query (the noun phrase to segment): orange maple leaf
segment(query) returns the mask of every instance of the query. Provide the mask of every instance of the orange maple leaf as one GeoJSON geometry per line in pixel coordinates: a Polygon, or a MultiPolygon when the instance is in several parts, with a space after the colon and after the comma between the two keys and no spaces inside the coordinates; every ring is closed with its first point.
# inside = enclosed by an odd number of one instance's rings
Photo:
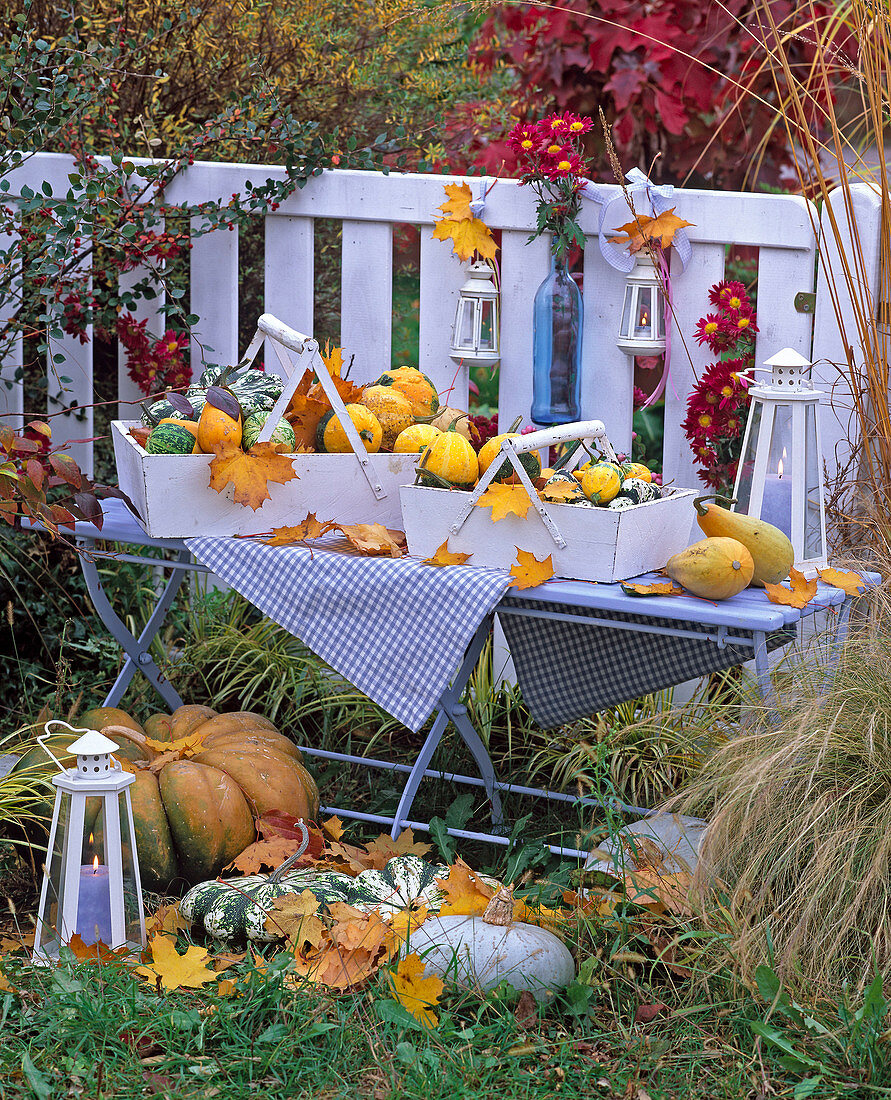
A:
{"type": "Polygon", "coordinates": [[[790,571],[790,587],[780,584],[771,584],[765,582],[764,587],[769,601],[776,604],[802,609],[812,600],[817,593],[817,582],[816,578],[809,580],[798,570],[793,567],[790,571]]]}
{"type": "Polygon", "coordinates": [[[434,566],[441,566],[456,565],[465,563],[472,555],[471,553],[451,552],[448,549],[448,538],[436,551],[434,555],[430,558],[423,560],[423,563],[434,566]]]}
{"type": "Polygon", "coordinates": [[[307,540],[317,538],[334,529],[336,525],[333,521],[321,521],[317,519],[314,513],[310,513],[297,525],[273,528],[270,535],[260,539],[268,545],[275,546],[289,545],[307,540]]]}
{"type": "Polygon", "coordinates": [[[78,961],[97,963],[120,962],[122,954],[126,952],[127,948],[120,948],[113,950],[100,940],[90,945],[85,944],[80,935],[76,933],[69,941],[67,947],[75,956],[78,961]]]}
{"type": "Polygon", "coordinates": [[[449,874],[445,879],[435,879],[444,894],[444,901],[440,910],[440,916],[455,915],[481,915],[485,910],[489,901],[495,892],[495,888],[483,879],[466,864],[462,859],[458,858],[449,868],[449,874]]]}
{"type": "Polygon", "coordinates": [[[621,586],[624,593],[629,596],[678,596],[683,594],[683,588],[670,582],[660,582],[648,584],[629,584],[623,582],[621,586]]]}
{"type": "Polygon", "coordinates": [[[476,502],[476,507],[490,507],[492,511],[492,520],[496,522],[512,514],[524,519],[533,502],[524,487],[493,482],[476,502]]]}
{"type": "Polygon", "coordinates": [[[820,578],[827,584],[842,589],[848,596],[855,596],[860,594],[860,590],[867,586],[867,582],[859,573],[851,571],[845,572],[830,567],[819,571],[820,578]]]}
{"type": "Polygon", "coordinates": [[[335,841],[339,841],[344,832],[342,821],[335,815],[321,822],[321,829],[325,835],[335,841]]]}
{"type": "Polygon", "coordinates": [[[494,259],[498,250],[490,230],[482,220],[475,218],[454,221],[445,219],[436,223],[433,232],[434,239],[443,240],[452,240],[454,254],[463,261],[468,261],[476,252],[484,259],[494,259]]]}
{"type": "Polygon", "coordinates": [[[293,468],[292,460],[276,451],[274,443],[257,444],[247,455],[238,447],[230,444],[217,449],[210,465],[210,487],[221,494],[231,482],[233,486],[233,500],[256,511],[269,497],[268,482],[283,484],[298,477],[293,468]]]}
{"type": "Polygon", "coordinates": [[[175,938],[165,935],[155,935],[149,942],[149,949],[152,956],[152,962],[135,968],[136,973],[141,975],[154,986],[159,978],[161,984],[167,991],[184,987],[191,988],[198,988],[216,979],[216,972],[206,965],[209,959],[208,951],[196,946],[189,946],[183,955],[178,953],[175,938]]]}
{"type": "Polygon", "coordinates": [[[378,522],[370,524],[337,525],[335,529],[342,533],[360,554],[367,556],[389,556],[395,558],[403,556],[407,548],[404,532],[388,529],[378,522]]]}
{"type": "Polygon", "coordinates": [[[445,184],[444,189],[448,197],[447,201],[438,208],[444,212],[446,220],[459,221],[472,219],[474,215],[470,205],[472,200],[472,191],[467,183],[459,184],[445,184]]]}
{"type": "Polygon", "coordinates": [[[531,552],[527,552],[517,547],[517,563],[511,567],[510,573],[513,578],[509,586],[523,589],[536,586],[553,577],[554,569],[551,555],[540,562],[531,552]]]}
{"type": "MultiPolygon", "coordinates": [[[[246,875],[255,874],[264,868],[275,869],[288,858],[296,854],[302,846],[302,839],[275,836],[256,841],[243,850],[225,869],[234,869],[246,875]]],[[[305,860],[297,860],[298,864],[311,863],[315,858],[307,851],[305,860]]]]}
{"type": "Polygon", "coordinates": [[[160,741],[144,736],[144,743],[154,751],[167,754],[175,754],[169,758],[174,759],[192,756],[201,751],[205,735],[188,734],[174,741],[160,741]]]}
{"type": "Polygon", "coordinates": [[[328,369],[329,373],[332,377],[340,377],[343,365],[343,359],[342,348],[339,347],[331,348],[329,339],[326,343],[324,352],[319,354],[328,369]]]}
{"type": "Polygon", "coordinates": [[[389,925],[376,911],[360,911],[343,902],[331,902],[327,908],[332,922],[329,932],[332,943],[338,945],[342,950],[353,951],[360,948],[376,955],[384,946],[389,925]]]}
{"type": "MultiPolygon", "coordinates": [[[[335,375],[332,379],[333,384],[344,404],[358,403],[363,393],[363,387],[356,385],[348,380],[335,375]]],[[[320,383],[316,383],[309,391],[308,399],[322,402],[329,410],[332,406],[320,383]]]]}
{"type": "Polygon", "coordinates": [[[423,857],[430,850],[431,845],[415,840],[412,828],[406,828],[400,834],[398,838],[394,841],[389,834],[382,834],[364,846],[371,861],[371,866],[377,869],[382,869],[390,859],[396,856],[412,854],[423,857]]]}
{"type": "Polygon", "coordinates": [[[409,1011],[419,1022],[428,1027],[434,1027],[440,1022],[435,1009],[445,986],[442,979],[435,975],[424,978],[425,963],[416,953],[410,953],[400,960],[395,972],[387,975],[393,997],[409,1011]]]}
{"type": "Polygon", "coordinates": [[[313,370],[306,370],[290,400],[284,415],[295,432],[297,448],[314,446],[316,431],[320,420],[330,407],[326,397],[308,396],[315,377],[313,370]]]}
{"type": "Polygon", "coordinates": [[[146,917],[145,923],[146,935],[150,937],[155,934],[164,933],[175,935],[180,931],[189,931],[191,927],[190,922],[183,917],[176,903],[161,905],[152,913],[146,917]]]}
{"type": "Polygon", "coordinates": [[[298,893],[289,893],[276,898],[268,911],[265,924],[268,930],[289,940],[295,952],[303,951],[306,945],[316,948],[322,943],[326,933],[325,925],[319,916],[320,902],[309,889],[298,893]]]}
{"type": "Polygon", "coordinates": [[[629,253],[634,254],[644,247],[645,240],[659,245],[665,250],[670,246],[675,232],[679,229],[695,225],[674,215],[674,207],[654,217],[639,215],[633,220],[611,231],[624,235],[608,238],[609,242],[622,246],[627,245],[629,253]]]}
{"type": "Polygon", "coordinates": [[[218,974],[233,965],[242,961],[247,957],[247,951],[243,952],[219,952],[214,955],[214,969],[218,974]]]}

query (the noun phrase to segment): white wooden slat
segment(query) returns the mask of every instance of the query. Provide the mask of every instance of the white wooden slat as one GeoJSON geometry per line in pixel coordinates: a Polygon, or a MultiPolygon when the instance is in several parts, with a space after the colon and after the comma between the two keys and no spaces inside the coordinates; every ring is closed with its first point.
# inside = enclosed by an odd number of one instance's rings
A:
{"type": "Polygon", "coordinates": [[[811,293],[814,288],[816,239],[811,250],[794,251],[773,249],[763,245],[759,251],[757,295],[757,322],[759,330],[756,340],[755,358],[757,367],[783,347],[790,347],[806,357],[810,357],[813,328],[813,314],[797,311],[794,304],[795,295],[800,292],[811,293]]]}
{"type": "MultiPolygon", "coordinates": [[[[168,328],[166,316],[161,309],[167,299],[162,284],[155,278],[150,268],[139,266],[120,274],[118,282],[120,293],[132,290],[141,282],[148,279],[156,293],[154,298],[140,296],[134,305],[126,310],[139,322],[147,320],[147,332],[159,339],[168,328]]],[[[139,409],[130,402],[142,400],[146,395],[129,374],[127,351],[119,340],[118,349],[118,418],[128,420],[138,418],[139,409]]],[[[150,226],[153,231],[160,233],[164,230],[163,220],[155,218],[150,226]]]]}
{"type": "Polygon", "coordinates": [[[682,271],[677,256],[672,255],[671,272],[671,296],[674,312],[671,324],[671,357],[670,372],[665,391],[665,425],[663,463],[663,479],[680,487],[698,487],[700,483],[689,443],[680,427],[687,413],[687,397],[704,369],[715,358],[708,348],[697,344],[694,335],[697,320],[709,310],[708,291],[713,284],[724,277],[724,245],[697,243],[686,271],[682,271]]]}
{"type": "Polygon", "coordinates": [[[881,204],[879,196],[869,184],[854,184],[850,190],[851,210],[847,210],[843,189],[834,190],[830,198],[838,229],[837,236],[831,227],[828,213],[824,212],[821,225],[820,257],[817,279],[817,303],[814,321],[813,368],[812,377],[817,387],[829,394],[831,403],[824,400],[822,426],[823,455],[829,478],[848,466],[852,453],[848,438],[858,430],[853,415],[853,398],[848,380],[846,347],[850,347],[854,364],[858,369],[865,359],[851,297],[859,299],[867,313],[873,310],[880,293],[880,260],[881,204]],[[847,259],[852,286],[846,284],[842,256],[847,259]],[[833,296],[839,302],[838,313],[833,305],[833,296]],[[855,260],[859,252],[861,263],[855,260]]]}
{"type": "Polygon", "coordinates": [[[464,281],[465,265],[452,253],[448,242],[433,239],[429,227],[421,227],[420,236],[419,353],[419,368],[432,379],[443,402],[460,409],[467,409],[469,372],[466,366],[458,366],[448,355],[459,290],[464,281]]]}
{"type": "Polygon", "coordinates": [[[533,389],[533,300],[537,289],[548,273],[550,262],[550,243],[547,237],[539,237],[527,244],[528,232],[505,231],[502,235],[501,262],[501,345],[502,353],[499,384],[499,431],[506,431],[517,416],[522,416],[524,423],[529,423],[533,389]]]}
{"type": "Polygon", "coordinates": [[[357,382],[372,381],[390,367],[392,323],[392,247],[393,223],[377,222],[370,223],[344,219],[342,243],[341,338],[345,359],[355,354],[355,365],[351,375],[357,382]]]}
{"type": "MultiPolygon", "coordinates": [[[[79,337],[65,333],[59,338],[49,338],[47,358],[47,412],[51,415],[52,441],[55,448],[73,441],[66,451],[78,464],[83,473],[91,477],[94,469],[92,440],[94,425],[93,404],[95,400],[93,381],[93,325],[86,326],[86,342],[82,343],[79,337]],[[74,410],[56,415],[63,409],[74,410]],[[63,359],[55,361],[60,355],[63,359]]],[[[89,261],[85,260],[78,270],[87,272],[89,261]]],[[[92,284],[87,283],[87,293],[92,284]]]]}
{"type": "MultiPolygon", "coordinates": [[[[265,216],[264,310],[298,331],[313,334],[314,298],[314,224],[311,218],[274,214],[265,216]]],[[[266,369],[283,375],[284,371],[272,347],[272,341],[267,339],[264,344],[264,361],[266,369]]]]}
{"type": "MultiPolygon", "coordinates": [[[[19,428],[23,422],[24,395],[23,372],[23,336],[19,333],[10,336],[0,351],[5,353],[0,358],[0,426],[19,428]]],[[[0,233],[0,261],[14,279],[21,268],[20,260],[11,254],[17,239],[14,233],[0,233]]],[[[17,315],[20,305],[20,295],[14,293],[14,282],[6,299],[0,302],[0,326],[5,326],[17,315]]]]}
{"type": "Polygon", "coordinates": [[[588,238],[584,259],[584,302],[583,367],[581,396],[582,420],[598,419],[603,421],[610,441],[619,452],[630,453],[632,421],[633,368],[631,358],[615,346],[624,294],[625,276],[611,267],[601,254],[597,240],[588,238]]]}
{"type": "MultiPolygon", "coordinates": [[[[192,329],[191,352],[192,377],[197,377],[203,368],[203,363],[235,364],[240,354],[238,346],[239,290],[238,267],[238,227],[231,230],[221,229],[193,237],[190,255],[190,310],[200,319],[192,329]]],[[[192,218],[193,227],[203,225],[203,218],[192,218]]]]}

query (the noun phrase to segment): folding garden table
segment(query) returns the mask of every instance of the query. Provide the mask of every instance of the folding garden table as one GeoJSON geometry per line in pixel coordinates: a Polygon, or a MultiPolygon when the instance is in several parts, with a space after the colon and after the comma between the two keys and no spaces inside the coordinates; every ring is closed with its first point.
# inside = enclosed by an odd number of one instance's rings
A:
{"type": "MultiPolygon", "coordinates": [[[[506,843],[500,794],[508,792],[570,803],[603,804],[601,800],[498,781],[486,748],[460,700],[489,634],[495,612],[501,618],[531,715],[548,727],[719,668],[731,667],[753,658],[757,683],[764,699],[771,694],[768,651],[793,639],[800,620],[825,610],[833,620],[828,670],[845,635],[853,598],[820,581],[817,597],[803,611],[769,603],[762,591],[750,589],[720,604],[694,598],[627,596],[620,585],[558,580],[522,591],[505,588],[505,583],[494,589],[487,579],[482,612],[464,624],[470,642],[461,641],[463,656],[447,667],[446,682],[435,687],[434,721],[412,765],[300,746],[304,752],[324,759],[403,773],[407,778],[394,816],[365,813],[348,807],[324,807],[326,812],[391,826],[394,837],[403,828],[429,829],[429,824],[410,815],[422,779],[433,777],[484,788],[492,806],[493,833],[449,829],[457,837],[506,843]],[[450,721],[473,756],[479,776],[469,776],[431,768],[433,756],[450,721]]],[[[266,572],[267,589],[280,598],[282,588],[292,579],[294,558],[278,556],[294,548],[271,548],[252,541],[226,538],[190,540],[148,538],[120,500],[108,500],[102,533],[89,524],[78,524],[75,537],[83,549],[82,563],[89,591],[99,617],[126,654],[124,665],[104,703],[117,705],[137,670],[145,674],[171,710],[183,702],[158,668],[148,649],[188,572],[215,572],[239,591],[241,576],[256,585],[266,572]],[[112,608],[95,564],[99,557],[170,570],[170,576],[143,631],[136,638],[112,608]],[[134,554],[96,546],[99,540],[126,543],[141,551],[134,554]],[[196,548],[206,564],[189,560],[196,548]],[[161,550],[162,558],[145,552],[161,550]]],[[[346,656],[333,666],[352,683],[350,644],[330,621],[329,632],[346,656]]],[[[423,642],[427,661],[454,638],[443,635],[423,642]]],[[[242,593],[268,614],[269,608],[249,584],[242,593]]],[[[552,852],[583,857],[577,849],[553,845],[552,852]]],[[[401,669],[390,666],[387,676],[397,682],[401,669]]],[[[425,579],[444,572],[423,567],[425,579]]],[[[377,646],[378,666],[388,664],[377,646]]],[[[382,599],[391,598],[383,578],[382,599]]],[[[619,807],[646,813],[644,807],[619,807]]],[[[358,569],[367,559],[356,559],[358,569]]]]}

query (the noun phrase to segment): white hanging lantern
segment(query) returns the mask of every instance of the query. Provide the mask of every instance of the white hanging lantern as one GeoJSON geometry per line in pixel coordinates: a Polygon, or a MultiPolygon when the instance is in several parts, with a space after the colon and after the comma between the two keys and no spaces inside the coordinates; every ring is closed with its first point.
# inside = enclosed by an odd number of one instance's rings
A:
{"type": "Polygon", "coordinates": [[[493,281],[493,269],[481,260],[468,265],[466,269],[467,279],[460,289],[452,333],[450,356],[456,363],[472,367],[496,365],[500,359],[499,336],[499,292],[493,281]]]}
{"type": "Polygon", "coordinates": [[[630,356],[662,354],[666,349],[665,318],[665,300],[658,272],[650,255],[643,249],[637,253],[635,266],[627,276],[620,327],[616,343],[621,350],[630,356]]]}
{"type": "Polygon", "coordinates": [[[751,403],[734,490],[736,511],[758,517],[784,531],[794,545],[797,569],[812,569],[826,566],[826,532],[820,425],[820,402],[824,394],[814,388],[809,374],[812,364],[792,348],[785,348],[766,361],[765,366],[771,368],[770,382],[749,387],[751,403]]]}
{"type": "Polygon", "coordinates": [[[136,951],[145,945],[144,914],[129,788],[136,776],[124,771],[111,754],[118,746],[98,731],[74,729],[65,722],[52,720],[45,727],[57,725],[83,735],[68,747],[77,759],[74,768],[65,769],[45,745],[45,749],[61,770],[52,780],[57,790],[37,919],[32,961],[38,965],[58,962],[62,945],[67,945],[76,933],[87,946],[100,942],[113,949],[126,947],[136,951]]]}

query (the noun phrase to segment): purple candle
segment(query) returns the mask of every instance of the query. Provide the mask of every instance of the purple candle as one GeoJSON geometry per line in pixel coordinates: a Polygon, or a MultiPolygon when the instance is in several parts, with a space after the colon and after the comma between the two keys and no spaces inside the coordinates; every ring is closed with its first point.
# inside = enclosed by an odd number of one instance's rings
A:
{"type": "Polygon", "coordinates": [[[114,947],[112,943],[109,870],[107,866],[98,864],[98,855],[92,865],[82,865],[79,883],[76,932],[87,946],[100,941],[110,947],[114,947]]]}

